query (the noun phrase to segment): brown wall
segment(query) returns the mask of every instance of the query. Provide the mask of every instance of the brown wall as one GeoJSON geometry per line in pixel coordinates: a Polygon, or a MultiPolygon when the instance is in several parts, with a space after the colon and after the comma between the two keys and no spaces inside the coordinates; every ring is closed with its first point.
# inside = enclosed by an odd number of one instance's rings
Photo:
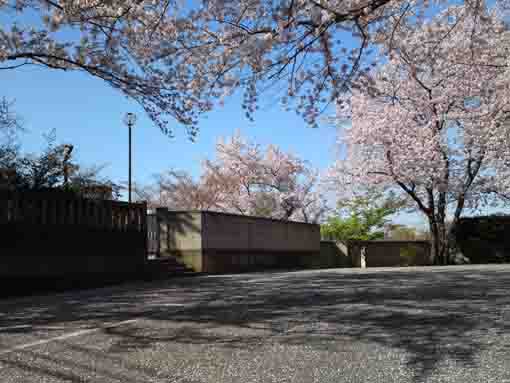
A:
{"type": "Polygon", "coordinates": [[[429,258],[430,254],[430,243],[427,241],[389,241],[382,240],[378,241],[349,241],[348,246],[348,251],[354,267],[360,267],[360,263],[361,248],[366,247],[366,267],[388,267],[411,266],[421,266],[430,264],[429,258]]]}
{"type": "Polygon", "coordinates": [[[302,269],[306,268],[313,258],[318,256],[318,253],[296,252],[269,252],[267,251],[263,252],[245,251],[235,250],[231,251],[203,250],[203,271],[210,273],[232,273],[250,271],[256,271],[276,269],[302,269]]]}
{"type": "Polygon", "coordinates": [[[202,212],[203,249],[240,250],[280,252],[296,251],[301,252],[318,252],[320,248],[320,229],[319,225],[289,222],[253,217],[207,212],[202,212]]]}
{"type": "Polygon", "coordinates": [[[320,227],[316,225],[281,221],[261,218],[209,212],[202,212],[202,223],[203,271],[214,273],[246,271],[280,268],[305,268],[308,260],[318,256],[320,252],[320,227]]]}

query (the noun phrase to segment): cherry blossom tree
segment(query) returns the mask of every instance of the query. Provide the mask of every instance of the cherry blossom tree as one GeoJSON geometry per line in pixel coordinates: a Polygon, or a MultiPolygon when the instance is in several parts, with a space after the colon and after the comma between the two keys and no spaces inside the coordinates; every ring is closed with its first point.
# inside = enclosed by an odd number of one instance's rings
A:
{"type": "Polygon", "coordinates": [[[151,185],[135,185],[135,198],[139,200],[148,201],[149,208],[155,208],[163,206],[175,210],[210,210],[223,211],[223,207],[220,203],[221,185],[216,183],[212,178],[202,175],[197,182],[188,172],[174,170],[170,170],[166,172],[156,176],[156,182],[151,185]]]}
{"type": "Polygon", "coordinates": [[[318,174],[308,163],[291,154],[284,152],[275,146],[262,147],[237,135],[230,139],[217,142],[215,159],[203,161],[203,174],[196,180],[185,172],[171,171],[158,176],[156,184],[145,188],[139,188],[138,194],[142,199],[149,200],[151,206],[167,206],[176,210],[208,210],[289,220],[308,222],[320,222],[327,210],[327,200],[320,190],[318,174]]]}
{"type": "MultiPolygon", "coordinates": [[[[0,70],[13,70],[26,65],[36,65],[57,70],[77,70],[101,79],[141,105],[156,124],[166,133],[172,134],[167,122],[170,116],[187,126],[191,135],[196,134],[198,118],[237,90],[241,90],[244,95],[243,105],[249,118],[253,117],[261,93],[269,87],[284,91],[278,93],[280,102],[296,109],[310,125],[315,126],[319,115],[330,103],[338,102],[340,95],[348,89],[352,81],[368,70],[374,59],[369,47],[386,41],[391,46],[401,30],[422,25],[429,6],[433,3],[436,9],[449,2],[445,0],[428,1],[402,0],[202,0],[184,3],[176,0],[0,0],[0,13],[6,21],[0,28],[0,70]]],[[[465,0],[466,7],[476,14],[483,4],[480,0],[465,0]]]]}
{"type": "Polygon", "coordinates": [[[466,209],[475,209],[485,204],[497,202],[497,193],[507,193],[510,158],[510,139],[508,126],[505,122],[510,108],[510,87],[508,73],[508,36],[498,18],[488,9],[475,14],[462,5],[450,8],[419,29],[403,28],[395,37],[390,60],[366,81],[360,81],[352,97],[352,128],[345,130],[344,138],[348,156],[333,169],[333,177],[343,186],[349,184],[353,187],[368,186],[397,191],[408,197],[411,205],[428,218],[436,263],[447,263],[450,239],[445,220],[452,219],[452,229],[466,209]]]}
{"type": "Polygon", "coordinates": [[[319,222],[326,210],[326,204],[325,197],[319,192],[317,171],[311,168],[309,164],[292,154],[284,152],[273,144],[264,149],[260,145],[246,140],[238,134],[227,141],[220,141],[216,148],[216,158],[212,161],[205,161],[204,166],[206,178],[212,180],[219,185],[221,203],[226,210],[241,214],[269,217],[286,220],[299,220],[307,222],[319,222]]]}

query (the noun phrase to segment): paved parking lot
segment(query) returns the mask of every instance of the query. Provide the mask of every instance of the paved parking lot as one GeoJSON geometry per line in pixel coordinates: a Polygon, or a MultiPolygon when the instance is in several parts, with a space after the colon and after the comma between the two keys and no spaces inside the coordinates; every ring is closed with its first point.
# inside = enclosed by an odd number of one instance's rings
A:
{"type": "Polygon", "coordinates": [[[510,266],[470,266],[449,268],[338,270],[192,277],[35,297],[5,299],[0,301],[0,382],[187,382],[336,382],[510,382],[510,266]]]}

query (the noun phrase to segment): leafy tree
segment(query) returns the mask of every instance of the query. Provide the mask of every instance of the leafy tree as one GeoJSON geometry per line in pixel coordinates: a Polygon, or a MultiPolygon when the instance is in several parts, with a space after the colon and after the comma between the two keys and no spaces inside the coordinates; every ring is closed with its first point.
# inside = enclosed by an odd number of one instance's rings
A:
{"type": "Polygon", "coordinates": [[[54,129],[50,134],[45,136],[47,143],[46,147],[40,155],[28,154],[18,159],[16,164],[17,188],[22,189],[39,190],[44,189],[55,188],[61,186],[64,172],[63,171],[64,145],[55,145],[56,136],[54,129]]]}
{"type": "Polygon", "coordinates": [[[0,147],[0,168],[11,169],[15,171],[14,187],[19,190],[63,190],[80,194],[86,193],[93,188],[102,187],[109,188],[112,192],[112,197],[116,199],[120,196],[121,187],[111,181],[100,176],[103,166],[83,167],[76,162],[73,156],[72,145],[62,144],[56,144],[56,133],[53,129],[49,134],[44,135],[47,144],[41,154],[21,154],[18,145],[14,144],[12,139],[13,135],[9,134],[9,140],[0,147]]]}
{"type": "Polygon", "coordinates": [[[15,170],[14,186],[18,189],[30,190],[53,189],[58,189],[81,193],[94,187],[103,186],[110,188],[115,199],[120,197],[121,187],[111,181],[100,176],[103,166],[84,167],[75,162],[73,155],[73,146],[66,144],[57,144],[56,129],[52,130],[43,136],[46,142],[46,146],[40,154],[24,154],[20,152],[19,135],[23,131],[22,120],[20,116],[16,114],[13,108],[14,103],[3,97],[0,101],[0,169],[15,170]]]}
{"type": "Polygon", "coordinates": [[[378,193],[370,192],[366,195],[360,196],[356,196],[339,204],[339,215],[335,217],[331,217],[325,224],[321,225],[321,233],[323,237],[338,240],[372,240],[383,239],[385,234],[384,229],[390,217],[398,212],[404,205],[404,201],[398,199],[392,194],[385,196],[378,193]]]}
{"type": "Polygon", "coordinates": [[[13,110],[13,102],[8,101],[5,97],[0,100],[0,168],[13,168],[19,153],[19,146],[17,142],[17,137],[20,131],[22,131],[22,124],[21,119],[13,110]]]}

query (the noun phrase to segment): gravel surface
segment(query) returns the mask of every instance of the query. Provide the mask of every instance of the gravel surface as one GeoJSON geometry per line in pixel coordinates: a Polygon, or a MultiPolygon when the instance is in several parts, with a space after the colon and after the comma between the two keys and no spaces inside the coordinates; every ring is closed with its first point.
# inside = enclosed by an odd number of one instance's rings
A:
{"type": "Polygon", "coordinates": [[[130,284],[108,288],[33,297],[0,300],[0,382],[102,382],[142,383],[257,382],[456,382],[463,383],[510,382],[510,266],[477,266],[355,270],[351,269],[176,278],[166,281],[130,284]]]}

